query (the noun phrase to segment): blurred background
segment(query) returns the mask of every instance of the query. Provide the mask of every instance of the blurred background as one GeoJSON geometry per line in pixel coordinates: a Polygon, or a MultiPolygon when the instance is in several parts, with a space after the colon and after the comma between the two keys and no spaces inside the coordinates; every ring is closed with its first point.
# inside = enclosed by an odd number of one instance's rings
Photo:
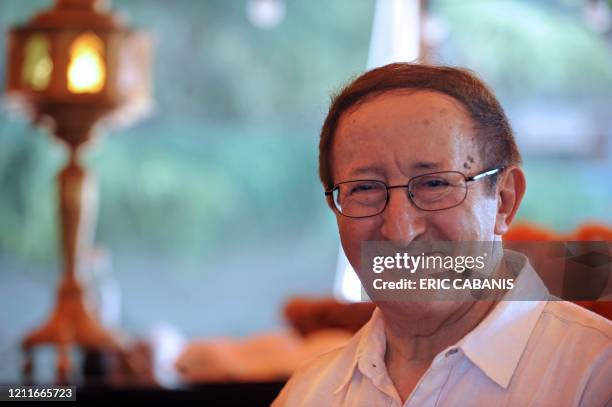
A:
{"type": "MultiPolygon", "coordinates": [[[[129,17],[130,24],[151,34],[153,41],[153,109],[149,116],[128,128],[108,131],[87,150],[83,160],[100,181],[100,199],[91,285],[104,299],[102,321],[136,337],[164,328],[186,338],[229,336],[240,337],[283,328],[282,307],[294,295],[332,296],[339,244],[334,217],[326,205],[317,175],[318,132],[332,93],[366,68],[376,1],[372,0],[299,1],[285,0],[263,2],[256,0],[113,0],[113,9],[129,17]]],[[[529,189],[518,216],[564,234],[589,221],[612,225],[612,2],[583,0],[481,1],[429,0],[421,25],[427,61],[468,67],[480,75],[496,92],[509,116],[524,156],[529,189]]],[[[5,110],[0,111],[0,383],[17,382],[20,368],[19,342],[28,331],[45,319],[53,303],[60,272],[55,176],[67,157],[64,148],[24,118],[5,110]]],[[[48,0],[0,0],[0,33],[53,4],[48,0]]],[[[0,77],[6,77],[6,41],[0,42],[0,77]]],[[[40,374],[53,376],[51,362],[40,374]]]]}

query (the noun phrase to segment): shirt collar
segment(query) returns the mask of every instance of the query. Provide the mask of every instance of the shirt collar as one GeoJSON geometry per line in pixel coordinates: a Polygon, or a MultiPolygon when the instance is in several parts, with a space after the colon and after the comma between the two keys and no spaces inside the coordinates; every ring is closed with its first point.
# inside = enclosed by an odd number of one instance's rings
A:
{"type": "Polygon", "coordinates": [[[473,363],[477,366],[491,379],[506,389],[509,383],[527,344],[529,338],[540,316],[549,296],[547,289],[524,255],[505,249],[504,260],[509,270],[516,276],[514,288],[508,292],[485,319],[478,326],[459,341],[458,346],[473,363]]]}
{"type": "Polygon", "coordinates": [[[383,320],[379,309],[375,308],[371,318],[363,328],[357,344],[355,355],[347,374],[341,382],[337,389],[335,389],[334,394],[338,392],[352,380],[355,370],[358,367],[363,374],[373,379],[385,372],[384,356],[386,349],[386,339],[383,320]]]}

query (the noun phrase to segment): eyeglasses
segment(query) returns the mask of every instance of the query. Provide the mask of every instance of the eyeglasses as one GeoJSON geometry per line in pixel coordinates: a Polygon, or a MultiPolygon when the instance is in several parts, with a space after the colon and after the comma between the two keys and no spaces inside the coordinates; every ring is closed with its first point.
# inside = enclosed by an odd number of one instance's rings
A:
{"type": "Polygon", "coordinates": [[[380,180],[355,180],[338,183],[330,190],[324,191],[327,198],[332,200],[334,208],[343,216],[354,218],[361,218],[375,216],[383,212],[388,204],[390,189],[407,188],[407,193],[410,200],[417,208],[426,211],[436,211],[453,208],[463,203],[467,195],[467,183],[479,180],[503,171],[504,167],[499,167],[469,177],[458,171],[446,171],[430,173],[417,176],[408,180],[407,184],[389,186],[380,180]]]}

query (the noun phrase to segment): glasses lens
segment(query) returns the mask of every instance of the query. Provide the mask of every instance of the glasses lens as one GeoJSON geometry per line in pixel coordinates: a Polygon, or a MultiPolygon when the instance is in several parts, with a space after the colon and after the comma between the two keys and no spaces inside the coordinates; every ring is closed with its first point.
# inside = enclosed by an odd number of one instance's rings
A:
{"type": "Polygon", "coordinates": [[[378,181],[369,180],[365,181],[353,181],[339,184],[333,193],[334,203],[339,212],[346,216],[355,217],[363,217],[372,216],[382,212],[385,206],[387,198],[387,191],[385,183],[378,181]]]}
{"type": "Polygon", "coordinates": [[[441,173],[429,174],[414,178],[409,185],[409,190],[415,205],[424,210],[438,210],[450,208],[459,205],[465,198],[467,191],[465,179],[461,173],[455,172],[439,172],[441,173]]]}

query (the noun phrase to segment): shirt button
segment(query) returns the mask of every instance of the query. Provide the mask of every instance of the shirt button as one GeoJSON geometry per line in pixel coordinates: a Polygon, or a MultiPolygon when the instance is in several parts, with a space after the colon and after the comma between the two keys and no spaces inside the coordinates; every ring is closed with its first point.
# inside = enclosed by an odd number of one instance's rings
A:
{"type": "Polygon", "coordinates": [[[445,353],[445,357],[447,357],[456,353],[457,353],[458,349],[456,348],[452,349],[451,349],[445,353]]]}

